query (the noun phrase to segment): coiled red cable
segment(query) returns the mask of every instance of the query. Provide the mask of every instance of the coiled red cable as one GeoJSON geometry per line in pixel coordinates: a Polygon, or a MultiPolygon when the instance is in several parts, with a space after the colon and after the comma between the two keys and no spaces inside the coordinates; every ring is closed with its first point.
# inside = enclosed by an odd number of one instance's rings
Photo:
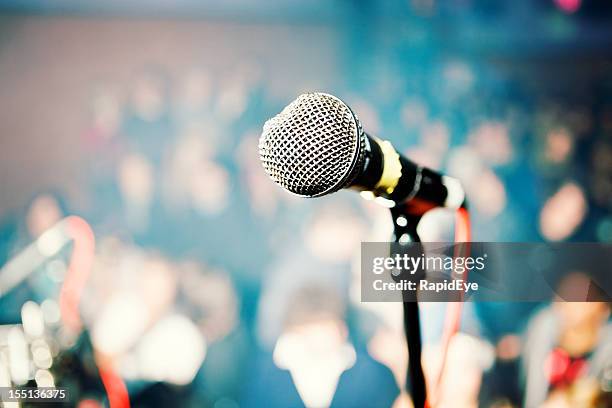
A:
{"type": "MultiPolygon", "coordinates": [[[[63,325],[77,333],[82,327],[82,322],[80,316],[79,308],[83,290],[92,270],[95,254],[95,236],[89,224],[82,218],[75,216],[70,216],[65,219],[67,226],[67,234],[73,240],[74,245],[67,273],[60,292],[59,303],[63,325]]],[[[129,395],[125,383],[109,362],[96,355],[95,357],[100,377],[108,397],[110,408],[130,408],[129,395]]]]}

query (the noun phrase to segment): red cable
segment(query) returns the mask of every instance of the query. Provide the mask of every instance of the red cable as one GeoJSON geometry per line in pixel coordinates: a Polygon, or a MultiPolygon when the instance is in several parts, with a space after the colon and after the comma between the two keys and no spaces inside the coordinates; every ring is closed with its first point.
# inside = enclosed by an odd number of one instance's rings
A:
{"type": "MultiPolygon", "coordinates": [[[[459,300],[448,303],[447,308],[442,339],[442,363],[436,379],[435,387],[435,391],[439,392],[445,368],[446,360],[451,339],[458,332],[460,325],[463,306],[463,291],[459,300]]],[[[454,257],[460,256],[467,257],[470,252],[471,230],[469,213],[467,208],[461,207],[456,211],[456,218],[455,235],[454,240],[455,244],[466,243],[455,247],[454,257]],[[461,249],[464,249],[464,254],[461,254],[461,249]]],[[[462,279],[467,280],[467,271],[462,279]]],[[[425,408],[430,406],[426,401],[425,408]]],[[[456,274],[453,273],[455,278],[456,274]]]]}
{"type": "Polygon", "coordinates": [[[130,406],[129,395],[126,386],[123,380],[112,367],[111,364],[101,363],[99,358],[97,359],[98,370],[102,381],[108,396],[109,404],[111,408],[129,408],[130,406]]]}
{"type": "MultiPolygon", "coordinates": [[[[80,330],[82,326],[79,309],[82,293],[92,269],[95,253],[95,237],[92,229],[84,219],[76,216],[70,216],[65,219],[67,226],[67,234],[75,241],[67,273],[60,292],[59,303],[63,325],[76,332],[80,330]]],[[[106,391],[111,408],[130,408],[130,403],[127,388],[121,377],[115,372],[110,363],[104,361],[94,354],[100,377],[106,391]]]]}
{"type": "Polygon", "coordinates": [[[81,297],[85,284],[88,279],[92,269],[95,252],[95,237],[93,232],[87,222],[81,218],[74,216],[70,216],[65,219],[67,236],[73,239],[74,245],[66,276],[60,292],[59,303],[63,324],[74,332],[80,331],[82,324],[79,312],[79,308],[81,297]]]}

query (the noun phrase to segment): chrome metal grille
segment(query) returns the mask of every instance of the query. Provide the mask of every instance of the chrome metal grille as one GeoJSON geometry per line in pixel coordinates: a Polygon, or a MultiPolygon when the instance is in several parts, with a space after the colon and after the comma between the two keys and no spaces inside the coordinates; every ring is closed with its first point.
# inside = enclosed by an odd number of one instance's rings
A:
{"type": "Polygon", "coordinates": [[[358,120],[349,107],[336,97],[322,93],[310,93],[301,95],[278,114],[265,123],[259,142],[260,159],[267,174],[282,187],[298,195],[312,197],[324,195],[340,189],[350,184],[363,161],[365,138],[358,120]]]}

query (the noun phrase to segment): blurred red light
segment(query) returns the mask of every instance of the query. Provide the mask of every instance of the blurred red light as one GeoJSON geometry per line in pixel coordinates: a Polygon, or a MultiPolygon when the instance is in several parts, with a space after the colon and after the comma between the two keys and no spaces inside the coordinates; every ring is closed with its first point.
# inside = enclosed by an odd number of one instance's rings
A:
{"type": "Polygon", "coordinates": [[[575,12],[580,8],[582,1],[583,0],[554,0],[556,5],[560,9],[564,12],[570,14],[575,12]]]}

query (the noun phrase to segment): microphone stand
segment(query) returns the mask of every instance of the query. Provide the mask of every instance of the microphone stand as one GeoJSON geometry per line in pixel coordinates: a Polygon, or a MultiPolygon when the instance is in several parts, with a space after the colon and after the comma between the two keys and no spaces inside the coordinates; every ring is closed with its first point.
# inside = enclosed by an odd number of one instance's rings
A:
{"type": "MultiPolygon", "coordinates": [[[[421,362],[422,346],[420,322],[419,310],[419,306],[413,293],[405,291],[402,293],[403,303],[404,327],[408,351],[408,363],[406,385],[411,394],[413,402],[415,408],[422,408],[426,406],[427,397],[425,380],[421,362]]],[[[399,205],[390,209],[394,227],[394,243],[404,242],[421,242],[417,232],[417,226],[421,218],[421,215],[410,214],[405,205],[399,205]],[[405,238],[410,238],[406,241],[405,238]]]]}

